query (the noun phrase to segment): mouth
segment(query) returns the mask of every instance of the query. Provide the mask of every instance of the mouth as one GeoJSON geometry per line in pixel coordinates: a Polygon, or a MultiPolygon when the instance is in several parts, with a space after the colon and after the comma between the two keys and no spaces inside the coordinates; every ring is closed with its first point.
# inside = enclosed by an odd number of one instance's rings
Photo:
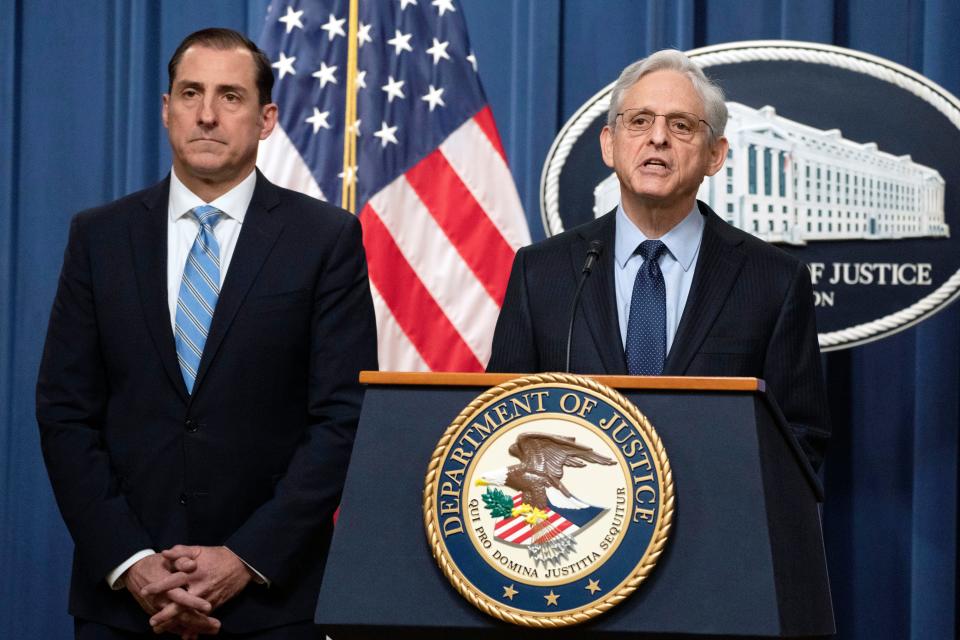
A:
{"type": "Polygon", "coordinates": [[[670,167],[666,160],[658,157],[651,157],[643,161],[640,165],[643,168],[664,171],[669,170],[670,167]]]}
{"type": "Polygon", "coordinates": [[[226,144],[225,142],[217,139],[208,138],[200,137],[189,140],[189,142],[207,142],[219,144],[226,144]]]}

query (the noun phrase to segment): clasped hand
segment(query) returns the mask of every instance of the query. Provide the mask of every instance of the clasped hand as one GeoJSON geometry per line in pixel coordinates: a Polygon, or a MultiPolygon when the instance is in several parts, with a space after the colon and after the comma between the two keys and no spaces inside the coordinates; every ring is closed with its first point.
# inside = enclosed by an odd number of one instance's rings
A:
{"type": "Polygon", "coordinates": [[[213,547],[178,545],[161,553],[148,556],[135,563],[124,575],[125,586],[144,610],[151,615],[150,624],[155,633],[175,633],[185,640],[194,640],[200,635],[214,635],[220,630],[220,621],[208,614],[240,592],[251,581],[251,574],[246,565],[226,547],[213,547]]]}

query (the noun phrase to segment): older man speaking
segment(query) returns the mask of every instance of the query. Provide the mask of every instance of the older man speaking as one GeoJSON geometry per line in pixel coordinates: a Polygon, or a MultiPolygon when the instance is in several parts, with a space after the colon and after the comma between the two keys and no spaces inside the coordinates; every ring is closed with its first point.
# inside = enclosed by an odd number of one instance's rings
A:
{"type": "Polygon", "coordinates": [[[820,363],[811,284],[806,266],[788,254],[723,222],[696,194],[704,178],[721,170],[729,147],[723,135],[728,113],[722,92],[688,57],[678,51],[663,50],[626,67],[613,88],[607,123],[599,136],[603,161],[616,172],[620,185],[619,207],[600,218],[518,252],[497,326],[488,370],[518,372],[565,370],[568,356],[569,305],[573,299],[587,254],[598,256],[593,275],[584,284],[569,351],[569,371],[602,374],[713,376],[747,376],[763,378],[815,469],[820,465],[830,430],[820,363]]]}

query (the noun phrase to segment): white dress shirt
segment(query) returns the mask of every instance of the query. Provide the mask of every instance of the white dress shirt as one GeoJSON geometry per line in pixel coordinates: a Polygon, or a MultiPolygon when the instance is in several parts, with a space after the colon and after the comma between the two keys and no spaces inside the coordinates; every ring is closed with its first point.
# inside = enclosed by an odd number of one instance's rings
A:
{"type": "MultiPolygon", "coordinates": [[[[213,228],[220,250],[220,287],[224,283],[244,218],[252,198],[256,183],[256,172],[252,171],[243,181],[224,194],[209,203],[204,201],[185,186],[171,167],[168,206],[167,241],[167,297],[172,328],[175,332],[177,302],[183,273],[188,256],[200,230],[199,222],[195,217],[187,215],[193,208],[206,204],[214,206],[225,214],[213,228]]],[[[123,573],[141,559],[156,552],[152,549],[144,549],[134,554],[108,574],[106,580],[112,589],[121,589],[125,586],[119,580],[123,573]]],[[[265,577],[244,561],[257,577],[257,582],[268,583],[265,577]]]]}
{"type": "MultiPolygon", "coordinates": [[[[659,262],[665,283],[666,307],[666,353],[669,354],[691,287],[701,244],[705,222],[695,203],[693,210],[671,230],[658,239],[666,245],[667,251],[661,255],[659,262]]],[[[640,243],[648,239],[625,214],[621,203],[616,212],[614,274],[618,319],[622,342],[625,350],[629,317],[635,278],[644,261],[641,255],[635,252],[640,243]]]]}

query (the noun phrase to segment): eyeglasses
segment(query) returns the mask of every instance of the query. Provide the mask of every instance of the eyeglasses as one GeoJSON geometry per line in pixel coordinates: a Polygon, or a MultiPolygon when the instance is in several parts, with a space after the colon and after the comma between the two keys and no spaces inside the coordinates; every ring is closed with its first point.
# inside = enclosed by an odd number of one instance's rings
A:
{"type": "Polygon", "coordinates": [[[651,129],[657,117],[663,117],[671,134],[679,138],[692,138],[700,128],[700,123],[705,124],[712,132],[712,128],[708,122],[691,113],[683,112],[676,112],[665,114],[658,114],[642,109],[628,109],[616,115],[622,118],[624,126],[630,131],[637,132],[644,132],[651,129]]]}

